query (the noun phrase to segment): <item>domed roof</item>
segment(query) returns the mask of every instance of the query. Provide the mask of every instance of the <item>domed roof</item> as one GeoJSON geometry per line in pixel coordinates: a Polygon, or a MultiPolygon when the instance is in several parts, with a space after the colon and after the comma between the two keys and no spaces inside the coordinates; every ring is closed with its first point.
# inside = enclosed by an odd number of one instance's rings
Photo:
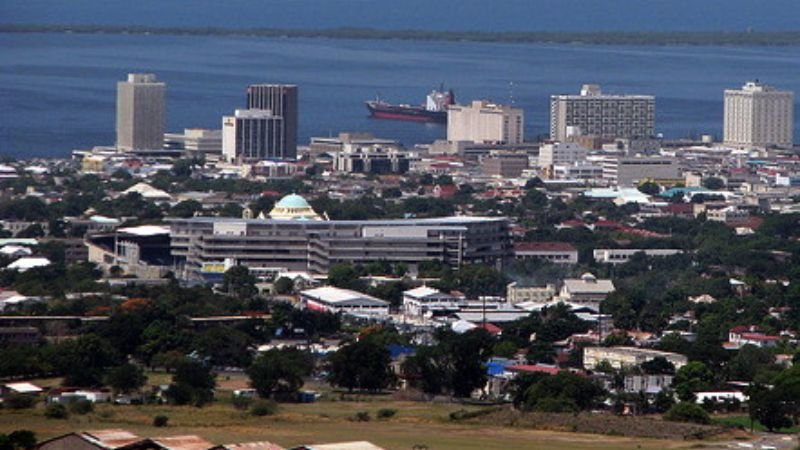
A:
{"type": "Polygon", "coordinates": [[[316,213],[308,202],[302,197],[296,194],[291,194],[284,197],[275,204],[269,215],[270,219],[291,220],[322,220],[322,218],[316,213]]]}
{"type": "Polygon", "coordinates": [[[311,208],[310,204],[301,196],[296,194],[289,194],[280,199],[275,206],[283,208],[311,208]]]}

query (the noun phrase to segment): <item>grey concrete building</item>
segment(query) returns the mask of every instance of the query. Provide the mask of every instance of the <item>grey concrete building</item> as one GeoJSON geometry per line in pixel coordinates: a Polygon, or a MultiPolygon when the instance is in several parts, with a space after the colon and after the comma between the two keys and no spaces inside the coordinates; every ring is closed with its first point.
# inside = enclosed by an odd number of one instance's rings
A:
{"type": "Polygon", "coordinates": [[[299,114],[298,103],[298,89],[297,85],[277,84],[258,84],[247,87],[247,109],[269,110],[275,116],[282,118],[282,129],[280,135],[282,139],[282,158],[289,159],[295,159],[297,154],[298,118],[299,114]]]}
{"type": "Polygon", "coordinates": [[[117,148],[122,151],[143,150],[157,150],[163,148],[165,121],[165,83],[157,81],[154,74],[132,74],[128,75],[127,80],[118,82],[117,87],[117,114],[116,118],[117,148]]]}
{"type": "MultiPolygon", "coordinates": [[[[183,275],[192,279],[223,266],[244,265],[252,268],[269,269],[276,268],[325,274],[336,263],[368,263],[373,261],[406,262],[413,272],[419,262],[426,261],[441,261],[453,267],[469,264],[488,264],[500,267],[512,254],[509,222],[506,218],[454,217],[419,219],[377,220],[344,220],[264,219],[239,219],[212,217],[195,217],[184,219],[170,219],[172,254],[183,267],[183,275]]],[[[297,203],[297,196],[291,196],[293,209],[311,209],[297,203]]]]}
{"type": "Polygon", "coordinates": [[[598,85],[583,85],[580,95],[551,95],[550,139],[564,141],[577,136],[594,136],[606,139],[625,138],[629,139],[640,138],[649,138],[655,135],[655,97],[648,95],[615,95],[603,94],[598,85]]]}

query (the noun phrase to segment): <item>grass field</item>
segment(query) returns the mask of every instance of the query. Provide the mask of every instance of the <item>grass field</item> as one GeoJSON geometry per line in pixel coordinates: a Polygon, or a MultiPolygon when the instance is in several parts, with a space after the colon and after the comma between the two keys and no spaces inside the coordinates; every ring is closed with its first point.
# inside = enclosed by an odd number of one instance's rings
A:
{"type": "MultiPolygon", "coordinates": [[[[657,449],[712,448],[708,443],[640,439],[494,426],[479,421],[467,424],[450,422],[448,414],[459,409],[475,409],[463,405],[397,401],[387,396],[348,397],[348,401],[339,401],[337,395],[326,394],[326,400],[310,404],[282,404],[278,414],[267,417],[254,417],[243,411],[235,410],[229,401],[230,390],[247,384],[241,375],[229,375],[219,379],[218,402],[203,408],[156,405],[127,406],[106,404],[98,405],[93,413],[84,416],[72,415],[64,421],[44,418],[44,406],[40,403],[35,410],[0,410],[0,432],[9,432],[18,429],[31,429],[41,440],[74,431],[114,428],[124,428],[145,437],[190,434],[195,434],[216,443],[230,443],[267,440],[289,447],[302,444],[360,440],[367,440],[390,450],[410,449],[416,444],[425,444],[432,450],[490,450],[494,449],[567,450],[598,449],[602,450],[657,449]],[[397,415],[387,420],[377,420],[377,411],[383,408],[397,409],[397,415]],[[169,416],[169,427],[153,428],[152,421],[157,414],[169,416]],[[367,411],[373,419],[368,422],[357,422],[350,419],[358,412],[367,411]]],[[[149,383],[156,384],[168,382],[168,377],[161,374],[150,374],[149,383]]],[[[59,379],[35,380],[41,386],[56,386],[59,379]]]]}
{"type": "Polygon", "coordinates": [[[357,440],[368,440],[387,449],[409,449],[415,444],[426,444],[431,450],[528,449],[532,450],[557,449],[571,450],[586,449],[650,449],[691,448],[693,444],[681,441],[646,440],[532,430],[506,427],[455,424],[448,421],[448,413],[459,408],[455,405],[435,405],[420,403],[387,401],[359,402],[350,401],[284,405],[276,416],[260,418],[235,410],[230,404],[220,403],[202,408],[147,405],[143,406],[98,405],[94,413],[83,416],[72,415],[67,421],[44,418],[42,405],[31,411],[0,410],[0,432],[9,432],[18,429],[31,429],[42,439],[74,431],[110,428],[125,428],[143,436],[196,434],[216,443],[229,443],[259,440],[269,440],[285,446],[316,443],[357,440]],[[399,411],[395,417],[388,420],[378,420],[374,418],[379,408],[393,407],[399,411]],[[170,426],[166,428],[155,428],[151,425],[153,417],[160,414],[168,415],[170,426]],[[373,418],[370,422],[355,422],[348,419],[359,411],[368,411],[373,418]]]}
{"type": "MultiPolygon", "coordinates": [[[[728,416],[716,418],[714,421],[720,425],[740,427],[749,431],[751,424],[749,416],[742,415],[740,416],[728,416]]],[[[782,433],[793,433],[795,434],[800,433],[800,426],[778,430],[782,433]]],[[[757,421],[755,421],[752,428],[756,431],[766,431],[766,428],[762,424],[757,421]]]]}

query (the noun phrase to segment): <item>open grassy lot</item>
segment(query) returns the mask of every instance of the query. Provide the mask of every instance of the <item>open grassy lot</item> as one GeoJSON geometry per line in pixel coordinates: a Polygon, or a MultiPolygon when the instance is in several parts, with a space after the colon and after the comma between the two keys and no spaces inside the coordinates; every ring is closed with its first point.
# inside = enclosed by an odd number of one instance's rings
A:
{"type": "MultiPolygon", "coordinates": [[[[739,427],[749,430],[751,426],[750,418],[746,415],[739,415],[735,416],[725,416],[714,419],[714,422],[721,425],[739,427]]],[[[793,434],[800,433],[800,426],[778,430],[782,433],[793,434]]],[[[766,427],[756,420],[753,424],[753,429],[756,431],[766,431],[766,427]]]]}
{"type": "Polygon", "coordinates": [[[43,406],[27,411],[0,410],[0,432],[7,432],[17,429],[32,429],[42,439],[73,431],[109,428],[125,428],[144,436],[190,434],[196,434],[217,443],[227,443],[258,440],[268,440],[287,446],[303,444],[353,440],[369,440],[388,449],[409,449],[415,444],[426,444],[431,450],[468,449],[565,449],[652,449],[691,448],[697,442],[631,439],[615,437],[531,430],[517,428],[451,423],[446,417],[452,411],[460,408],[456,405],[435,405],[424,403],[387,401],[365,402],[321,402],[314,404],[283,405],[278,415],[259,418],[234,409],[229,404],[221,403],[202,408],[147,405],[141,406],[99,405],[94,413],[83,416],[72,415],[68,420],[46,419],[43,414],[43,406]],[[388,407],[398,409],[396,417],[386,420],[375,420],[376,410],[388,407]],[[152,418],[159,413],[170,417],[170,426],[166,428],[152,427],[152,418]],[[348,419],[358,411],[368,411],[373,418],[370,422],[355,422],[348,419]]]}
{"type": "MultiPolygon", "coordinates": [[[[66,420],[46,419],[41,402],[35,410],[0,410],[0,432],[9,432],[18,429],[31,429],[41,440],[73,431],[111,428],[125,428],[143,436],[196,434],[216,443],[230,443],[260,440],[269,440],[284,446],[365,439],[390,450],[411,449],[414,444],[425,444],[432,450],[490,450],[494,449],[567,450],[598,449],[602,450],[714,448],[714,443],[647,439],[538,430],[495,425],[480,419],[457,423],[449,420],[449,413],[461,409],[473,410],[478,407],[452,404],[398,401],[388,396],[358,396],[330,392],[328,387],[311,381],[305,387],[323,392],[323,400],[312,404],[282,404],[277,415],[257,418],[235,408],[230,404],[231,390],[248,386],[246,376],[240,373],[218,375],[217,403],[202,408],[159,405],[98,405],[93,413],[84,416],[72,415],[66,420]],[[169,427],[156,429],[151,423],[156,415],[169,416],[169,427]],[[397,409],[395,417],[384,420],[377,419],[377,411],[384,408],[397,409]],[[351,420],[357,412],[369,412],[370,422],[358,422],[351,420]]],[[[171,376],[161,373],[148,373],[148,385],[168,384],[171,376]]],[[[59,385],[60,379],[32,380],[40,386],[51,387],[59,385]]]]}

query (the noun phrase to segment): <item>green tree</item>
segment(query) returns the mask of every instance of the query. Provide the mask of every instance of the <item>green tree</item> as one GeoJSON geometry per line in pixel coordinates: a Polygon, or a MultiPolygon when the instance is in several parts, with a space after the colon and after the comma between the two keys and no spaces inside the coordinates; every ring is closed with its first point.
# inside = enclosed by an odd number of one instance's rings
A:
{"type": "Polygon", "coordinates": [[[389,365],[391,361],[388,349],[376,339],[368,337],[342,347],[329,358],[330,362],[329,382],[336,386],[347,388],[350,392],[355,389],[373,392],[378,392],[388,387],[394,378],[389,365]]]}
{"type": "Polygon", "coordinates": [[[329,270],[328,275],[328,283],[333,286],[346,289],[352,289],[359,290],[364,288],[363,284],[359,278],[359,274],[351,264],[341,263],[333,265],[329,270]]]}
{"type": "Polygon", "coordinates": [[[141,367],[130,363],[126,363],[110,370],[106,377],[106,383],[113,388],[115,392],[124,393],[128,393],[139,390],[146,383],[147,379],[141,367]]]}
{"type": "Polygon", "coordinates": [[[467,397],[476,389],[485,385],[487,378],[485,367],[485,363],[491,355],[493,340],[490,334],[482,329],[475,329],[460,335],[448,330],[439,330],[436,335],[438,343],[433,346],[422,346],[418,348],[416,354],[405,361],[403,369],[407,376],[415,380],[415,384],[425,392],[430,394],[449,393],[457,397],[467,397]]]}
{"type": "Polygon", "coordinates": [[[710,190],[719,190],[725,188],[725,181],[720,178],[714,177],[703,178],[702,183],[703,187],[710,190]]]}
{"type": "Polygon", "coordinates": [[[252,356],[249,350],[255,343],[254,339],[246,333],[237,329],[227,326],[217,326],[195,334],[192,344],[193,350],[208,358],[212,365],[219,366],[247,367],[252,362],[252,356]]]}
{"type": "Polygon", "coordinates": [[[699,361],[692,361],[682,367],[677,371],[673,380],[673,385],[677,393],[679,398],[685,402],[694,399],[694,392],[708,389],[712,387],[714,383],[714,374],[705,364],[699,361]]]}
{"type": "Polygon", "coordinates": [[[651,181],[643,183],[638,186],[638,190],[643,193],[652,196],[658,195],[660,192],[660,187],[658,184],[651,181]]]}
{"type": "Polygon", "coordinates": [[[54,355],[57,370],[65,376],[62,382],[65,386],[94,387],[101,384],[106,370],[120,362],[120,356],[107,340],[102,338],[95,334],[87,334],[74,340],[65,342],[59,345],[54,355]]]}
{"type": "Polygon", "coordinates": [[[711,420],[708,413],[701,406],[689,401],[684,401],[671,407],[664,415],[664,420],[679,422],[688,422],[702,424],[710,424],[711,420]]]}
{"type": "Polygon", "coordinates": [[[729,379],[740,381],[752,381],[756,375],[757,372],[773,365],[775,361],[774,355],[768,350],[759,348],[753,345],[748,344],[739,349],[736,355],[729,362],[727,366],[728,374],[729,379]]]}
{"type": "Polygon", "coordinates": [[[187,404],[192,404],[196,406],[202,406],[212,401],[216,384],[215,377],[208,365],[202,362],[189,358],[184,358],[178,365],[170,385],[166,393],[167,398],[171,403],[180,405],[187,404]]]}
{"type": "Polygon", "coordinates": [[[280,277],[275,281],[274,286],[275,293],[282,295],[286,295],[291,294],[294,290],[294,284],[293,280],[287,277],[280,277]]]}
{"type": "Polygon", "coordinates": [[[675,366],[665,358],[660,356],[641,364],[642,370],[647,374],[652,374],[657,375],[664,374],[669,375],[675,373],[675,366]]]}
{"type": "Polygon", "coordinates": [[[561,412],[586,410],[592,408],[604,395],[606,391],[588,378],[568,372],[562,371],[555,375],[543,377],[537,382],[529,387],[525,394],[524,401],[524,408],[528,410],[535,410],[549,412],[561,412]]]}
{"type": "Polygon", "coordinates": [[[185,200],[180,202],[170,209],[170,215],[176,217],[185,218],[189,218],[194,216],[198,212],[203,210],[203,207],[201,203],[195,200],[185,200]]]}
{"type": "Polygon", "coordinates": [[[223,276],[223,291],[243,299],[255,296],[257,292],[255,285],[257,281],[256,277],[250,273],[249,269],[245,266],[236,265],[232,267],[225,272],[223,276]]]}
{"type": "Polygon", "coordinates": [[[309,375],[312,369],[312,362],[309,354],[294,348],[286,348],[284,349],[274,349],[261,353],[246,371],[250,379],[250,383],[261,398],[270,398],[274,396],[285,398],[296,393],[303,385],[303,380],[305,376],[309,375]]]}

